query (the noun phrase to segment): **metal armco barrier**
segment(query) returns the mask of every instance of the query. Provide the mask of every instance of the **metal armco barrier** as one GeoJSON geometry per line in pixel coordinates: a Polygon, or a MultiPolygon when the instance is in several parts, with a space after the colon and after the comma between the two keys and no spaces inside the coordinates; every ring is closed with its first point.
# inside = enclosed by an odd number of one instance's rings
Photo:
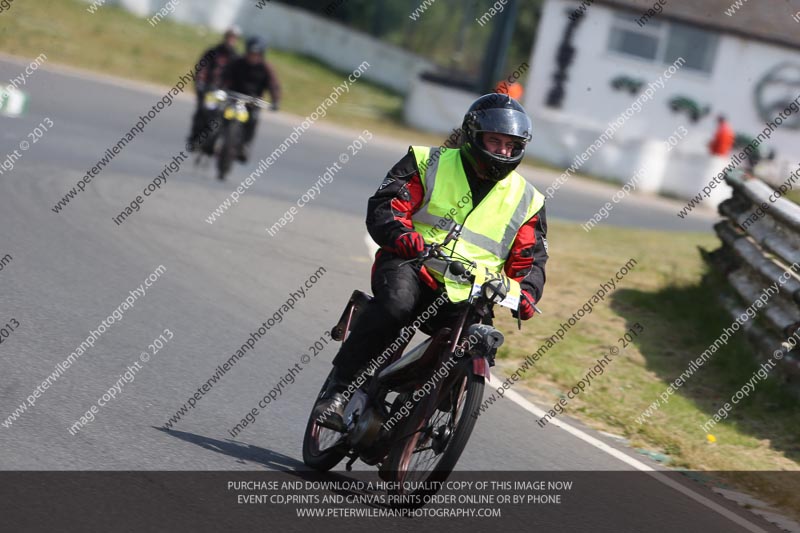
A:
{"type": "Polygon", "coordinates": [[[733,196],[719,205],[719,213],[726,219],[713,226],[723,245],[711,253],[701,249],[702,254],[712,267],[724,274],[733,293],[722,295],[720,301],[732,317],[740,316],[765,288],[774,284],[783,276],[785,283],[779,286],[779,293],[769,299],[763,308],[757,310],[757,318],[746,321],[743,327],[748,340],[754,348],[758,362],[769,360],[779,350],[784,353],[779,367],[783,376],[796,392],[800,379],[800,274],[800,206],[788,200],[775,197],[775,190],[761,181],[738,170],[728,174],[725,181],[733,188],[733,196]],[[796,263],[795,272],[790,268],[796,263]]]}

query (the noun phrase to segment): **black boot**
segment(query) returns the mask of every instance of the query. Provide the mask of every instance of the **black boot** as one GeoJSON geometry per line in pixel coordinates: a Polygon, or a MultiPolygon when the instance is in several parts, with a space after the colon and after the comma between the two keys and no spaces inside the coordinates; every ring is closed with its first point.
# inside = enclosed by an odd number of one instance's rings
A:
{"type": "Polygon", "coordinates": [[[346,428],[343,418],[344,414],[344,408],[348,399],[342,393],[349,388],[350,380],[341,376],[341,372],[338,368],[334,367],[327,386],[322,396],[315,405],[313,415],[316,418],[319,425],[337,431],[344,432],[346,428]]]}

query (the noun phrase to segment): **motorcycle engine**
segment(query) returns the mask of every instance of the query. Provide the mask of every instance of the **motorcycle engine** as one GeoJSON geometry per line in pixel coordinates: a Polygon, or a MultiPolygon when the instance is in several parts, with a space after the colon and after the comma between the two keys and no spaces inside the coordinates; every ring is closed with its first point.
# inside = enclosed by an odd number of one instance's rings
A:
{"type": "Polygon", "coordinates": [[[352,446],[357,449],[364,449],[368,448],[374,444],[379,436],[382,426],[386,421],[385,417],[376,409],[367,406],[367,395],[361,390],[357,390],[348,404],[345,409],[344,416],[344,420],[348,430],[348,434],[352,446]]]}

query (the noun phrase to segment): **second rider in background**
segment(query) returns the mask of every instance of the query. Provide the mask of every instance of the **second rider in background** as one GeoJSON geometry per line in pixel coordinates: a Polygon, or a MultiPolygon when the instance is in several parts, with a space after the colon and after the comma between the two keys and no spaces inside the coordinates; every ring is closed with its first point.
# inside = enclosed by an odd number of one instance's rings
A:
{"type": "MultiPolygon", "coordinates": [[[[265,42],[256,36],[247,40],[245,55],[232,61],[225,70],[223,74],[222,88],[241,93],[250,96],[260,98],[265,90],[269,90],[272,102],[271,109],[275,112],[280,106],[281,88],[273,68],[264,58],[267,48],[265,42]]],[[[246,162],[249,156],[251,144],[254,138],[257,125],[259,108],[248,105],[249,119],[244,128],[244,139],[239,156],[239,161],[246,162]]]]}

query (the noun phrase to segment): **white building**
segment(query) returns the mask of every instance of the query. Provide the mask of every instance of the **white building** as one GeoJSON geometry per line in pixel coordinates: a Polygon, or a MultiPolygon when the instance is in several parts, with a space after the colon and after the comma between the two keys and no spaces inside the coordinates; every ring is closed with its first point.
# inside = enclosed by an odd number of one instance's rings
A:
{"type": "MultiPolygon", "coordinates": [[[[639,170],[644,177],[637,188],[692,198],[728,161],[711,158],[706,147],[716,127],[715,116],[725,113],[736,131],[755,138],[800,92],[800,0],[737,0],[688,0],[545,0],[531,60],[522,67],[525,95],[523,103],[534,120],[534,139],[529,153],[556,166],[621,182],[628,181],[639,170]],[[570,64],[558,64],[568,48],[573,50],[570,64]],[[679,58],[683,58],[676,73],[664,72],[679,58]],[[695,122],[688,111],[693,105],[699,115],[695,122]],[[619,119],[634,104],[636,109],[619,119]],[[576,10],[584,14],[573,21],[576,10]]],[[[267,34],[272,45],[309,54],[347,72],[367,59],[371,66],[364,76],[407,93],[404,116],[411,125],[443,134],[443,140],[460,124],[464,111],[478,95],[423,78],[420,74],[434,65],[406,52],[318,16],[272,2],[261,11],[246,0],[199,0],[179,3],[170,16],[185,22],[206,24],[219,29],[236,22],[246,30],[267,34]]],[[[774,150],[784,177],[800,163],[800,113],[794,113],[759,147],[764,154],[774,150]]],[[[166,3],[162,0],[108,0],[141,15],[152,14],[166,3]]],[[[713,204],[729,196],[722,186],[714,190],[713,204]]]]}
{"type": "MultiPolygon", "coordinates": [[[[725,113],[736,132],[755,138],[773,118],[800,94],[800,12],[800,2],[793,0],[795,8],[780,0],[747,1],[729,16],[732,0],[590,0],[549,0],[545,1],[525,87],[524,105],[534,120],[534,140],[529,149],[533,156],[558,166],[624,183],[642,168],[640,189],[691,198],[730,160],[710,157],[706,148],[716,128],[716,116],[725,113]],[[560,66],[558,58],[566,47],[574,49],[570,64],[560,66]],[[583,15],[577,23],[570,18],[583,5],[583,15]],[[699,115],[693,120],[690,114],[693,105],[699,115]],[[608,135],[601,137],[616,120],[608,135]]],[[[477,95],[417,79],[413,84],[406,106],[406,118],[414,125],[446,134],[460,123],[461,113],[477,95]]],[[[793,113],[759,148],[765,155],[774,150],[784,176],[800,162],[800,113],[793,113]]],[[[726,186],[716,188],[710,202],[715,204],[729,196],[726,186]]]]}
{"type": "MultiPolygon", "coordinates": [[[[563,0],[548,0],[545,4],[531,61],[532,69],[526,86],[525,107],[534,118],[535,141],[530,147],[535,156],[565,168],[597,140],[608,126],[638,100],[641,111],[626,114],[631,117],[581,165],[578,171],[626,182],[639,168],[646,167],[646,188],[691,197],[717,172],[720,162],[711,160],[706,147],[716,127],[716,115],[726,114],[736,132],[755,137],[791,102],[800,96],[800,14],[793,18],[800,6],[777,0],[745,3],[732,13],[731,0],[665,0],[648,14],[657,0],[586,0],[582,3],[563,0]],[[675,112],[670,105],[678,101],[695,103],[702,116],[695,122],[687,110],[675,112]],[[575,48],[571,63],[560,67],[558,57],[566,45],[575,48]],[[681,56],[685,62],[674,74],[666,70],[681,56]],[[577,23],[572,20],[575,10],[583,6],[585,10],[577,23]]],[[[789,115],[760,148],[764,154],[774,150],[783,167],[795,169],[800,161],[800,112],[789,115]]],[[[726,197],[722,190],[715,200],[726,197]]]]}

